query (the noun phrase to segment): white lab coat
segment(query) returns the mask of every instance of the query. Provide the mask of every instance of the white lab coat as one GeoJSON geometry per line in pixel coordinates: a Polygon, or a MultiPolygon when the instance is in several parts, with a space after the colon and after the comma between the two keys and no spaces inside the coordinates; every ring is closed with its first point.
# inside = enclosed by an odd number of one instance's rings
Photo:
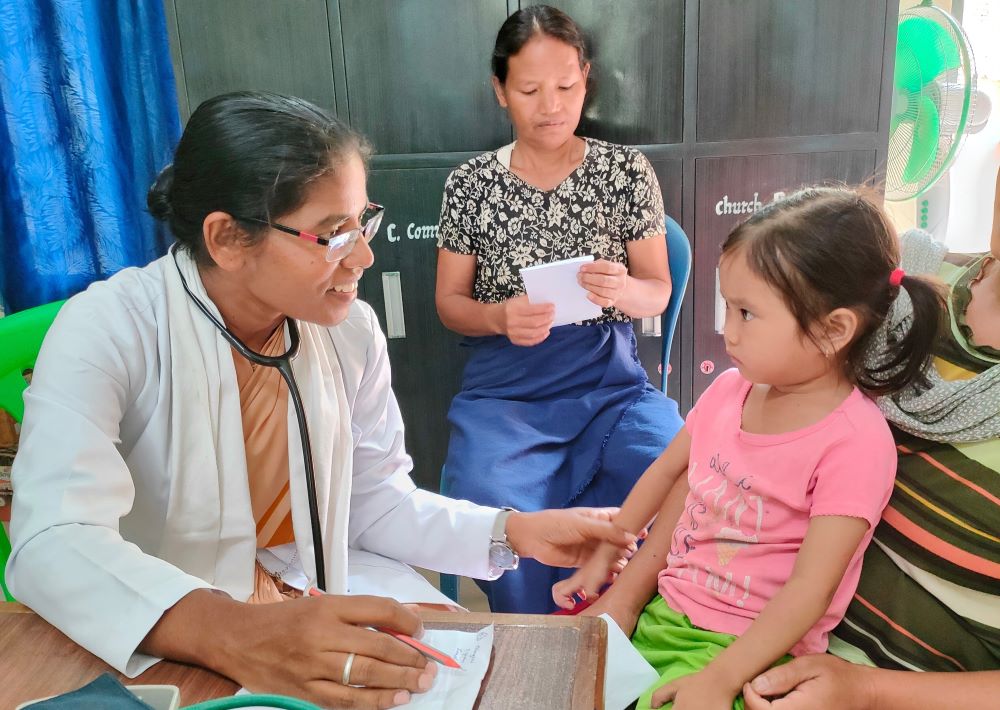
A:
{"type": "MultiPolygon", "coordinates": [[[[255,530],[245,485],[246,469],[224,471],[219,502],[171,500],[166,462],[169,450],[171,398],[171,360],[163,268],[174,268],[169,256],[140,269],[128,269],[74,297],[62,308],[41,349],[32,384],[25,395],[26,413],[13,475],[15,499],[11,524],[13,551],[6,571],[11,593],[78,643],[131,677],[158,661],[135,650],[164,611],[195,588],[215,587],[244,600],[255,557],[255,530]],[[214,579],[197,578],[157,552],[171,547],[166,530],[195,526],[206,509],[235,510],[247,520],[241,535],[221,542],[214,579]],[[240,569],[239,580],[222,571],[240,569]]],[[[427,568],[481,578],[488,575],[488,545],[496,510],[451,500],[416,488],[409,475],[413,463],[404,450],[403,424],[391,386],[386,343],[371,307],[357,301],[344,322],[331,330],[349,401],[354,449],[348,546],[427,568]]],[[[293,520],[308,520],[307,502],[303,493],[292,498],[293,520]]],[[[312,556],[311,541],[299,549],[302,560],[312,556]]],[[[310,533],[296,528],[297,544],[310,533]]],[[[298,436],[292,431],[288,445],[298,446],[298,436]]],[[[236,387],[220,396],[239,398],[236,387]]],[[[226,445],[243,447],[242,438],[226,445]]]]}

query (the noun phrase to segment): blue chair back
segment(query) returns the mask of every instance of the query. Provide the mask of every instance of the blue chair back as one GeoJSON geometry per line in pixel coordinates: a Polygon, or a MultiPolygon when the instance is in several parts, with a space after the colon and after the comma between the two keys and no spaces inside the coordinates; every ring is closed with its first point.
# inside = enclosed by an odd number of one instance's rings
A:
{"type": "Polygon", "coordinates": [[[662,315],[662,323],[661,327],[662,341],[661,361],[662,369],[661,390],[665,393],[667,389],[669,358],[674,334],[676,330],[692,267],[692,250],[687,237],[680,225],[668,215],[665,220],[666,232],[666,242],[668,253],[668,263],[672,286],[671,294],[666,309],[662,315]]]}

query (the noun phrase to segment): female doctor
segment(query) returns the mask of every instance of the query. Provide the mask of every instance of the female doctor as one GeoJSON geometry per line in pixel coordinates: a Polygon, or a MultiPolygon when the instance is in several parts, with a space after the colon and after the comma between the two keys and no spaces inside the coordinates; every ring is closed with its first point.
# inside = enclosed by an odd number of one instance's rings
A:
{"type": "Polygon", "coordinates": [[[431,686],[436,667],[403,643],[366,627],[388,627],[411,635],[420,633],[419,618],[390,598],[347,596],[348,548],[450,573],[487,578],[511,568],[515,553],[558,565],[578,565],[600,538],[630,544],[601,510],[502,512],[418,490],[411,479],[398,406],[391,389],[385,340],[370,306],[356,300],[357,281],[374,260],[368,243],[377,229],[381,208],[368,202],[364,139],[322,110],[296,98],[240,92],[210,99],[192,114],[174,156],[149,193],[150,212],[168,223],[178,243],[166,256],[141,269],[127,269],[70,300],[60,312],[38,357],[14,470],[13,551],[6,574],[12,593],[72,639],[131,677],[164,657],[209,667],[256,691],[292,694],[331,707],[388,708],[431,686]],[[330,594],[304,598],[300,590],[311,586],[330,594]]]}

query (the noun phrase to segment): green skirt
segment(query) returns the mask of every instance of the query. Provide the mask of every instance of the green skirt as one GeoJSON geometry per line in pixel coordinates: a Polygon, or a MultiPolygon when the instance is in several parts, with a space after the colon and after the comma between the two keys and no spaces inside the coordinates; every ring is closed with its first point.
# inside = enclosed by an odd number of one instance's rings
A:
{"type": "MultiPolygon", "coordinates": [[[[636,710],[649,710],[652,695],[658,688],[678,678],[692,674],[703,669],[735,640],[736,636],[704,630],[692,625],[688,617],[672,610],[659,593],[645,608],[639,618],[632,640],[633,645],[639,652],[660,674],[660,678],[639,697],[636,710]]],[[[744,710],[743,696],[738,696],[733,703],[733,710],[744,710]]],[[[779,665],[793,658],[787,654],[774,665],[779,665]]],[[[662,708],[671,708],[673,704],[668,702],[662,708]]]]}

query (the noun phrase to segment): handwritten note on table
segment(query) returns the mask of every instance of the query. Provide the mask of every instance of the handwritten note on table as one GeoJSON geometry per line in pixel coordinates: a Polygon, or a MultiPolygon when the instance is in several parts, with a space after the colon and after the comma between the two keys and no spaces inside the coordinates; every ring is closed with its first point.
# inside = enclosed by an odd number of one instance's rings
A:
{"type": "MultiPolygon", "coordinates": [[[[440,666],[433,685],[427,692],[410,696],[412,701],[403,707],[420,710],[472,710],[490,662],[494,636],[494,626],[490,625],[475,632],[444,630],[425,630],[421,641],[451,656],[463,667],[459,670],[440,666]]],[[[250,694],[245,689],[241,689],[236,695],[250,694]]],[[[267,710],[267,707],[260,707],[252,710],[267,710]]]]}
{"type": "Polygon", "coordinates": [[[555,305],[555,315],[554,326],[564,325],[598,317],[602,314],[602,309],[587,298],[587,292],[576,280],[581,265],[594,261],[593,256],[585,256],[524,268],[520,271],[529,300],[532,304],[551,303],[555,305]]]}
{"type": "Polygon", "coordinates": [[[459,671],[441,665],[433,686],[425,693],[412,695],[411,702],[403,707],[427,710],[472,710],[490,662],[494,633],[494,625],[489,625],[476,632],[468,632],[448,630],[425,630],[422,641],[453,657],[463,667],[459,671]]]}

